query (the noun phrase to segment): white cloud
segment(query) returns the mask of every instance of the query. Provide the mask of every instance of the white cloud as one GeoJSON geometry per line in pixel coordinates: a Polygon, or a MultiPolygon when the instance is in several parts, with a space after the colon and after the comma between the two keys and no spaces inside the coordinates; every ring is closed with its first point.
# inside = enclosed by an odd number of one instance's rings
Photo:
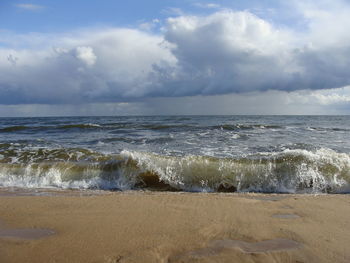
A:
{"type": "Polygon", "coordinates": [[[153,19],[152,21],[148,22],[141,23],[139,26],[139,30],[140,29],[144,31],[150,31],[154,29],[158,26],[159,26],[161,21],[158,19],[153,19]]]}
{"type": "MultiPolygon", "coordinates": [[[[334,101],[341,103],[348,103],[348,93],[342,95],[339,90],[335,92],[307,94],[294,92],[308,89],[313,90],[339,88],[350,84],[350,36],[345,33],[350,20],[350,6],[341,1],[336,0],[333,9],[326,9],[330,2],[323,0],[323,4],[312,12],[310,6],[296,4],[302,14],[307,20],[308,29],[300,32],[273,24],[247,11],[234,11],[226,9],[207,15],[186,15],[177,11],[177,17],[167,18],[160,33],[151,33],[149,25],[136,29],[114,28],[96,28],[58,34],[38,34],[18,35],[0,32],[0,37],[4,47],[0,47],[0,104],[36,104],[126,102],[132,102],[164,97],[184,97],[209,98],[205,96],[238,93],[259,94],[269,90],[276,90],[282,94],[293,91],[284,102],[289,105],[296,105],[292,100],[305,96],[317,101],[317,105],[335,105],[334,101]],[[321,36],[321,29],[325,24],[325,36],[321,36]],[[331,32],[330,27],[337,28],[331,32]]],[[[163,23],[157,20],[150,23],[157,24],[163,23]]]]}
{"type": "Polygon", "coordinates": [[[14,5],[18,8],[31,11],[36,11],[40,10],[44,8],[44,6],[38,5],[27,3],[22,3],[14,5]]]}
{"type": "Polygon", "coordinates": [[[163,9],[161,13],[165,14],[166,15],[175,16],[173,15],[177,16],[184,15],[185,13],[181,8],[173,7],[168,7],[164,9],[163,9]]]}
{"type": "Polygon", "coordinates": [[[350,19],[349,15],[350,13],[350,8],[349,1],[339,0],[319,0],[315,5],[315,1],[309,0],[299,1],[293,0],[294,5],[305,20],[308,26],[308,33],[305,37],[305,41],[307,41],[317,48],[333,48],[342,47],[349,44],[350,40],[350,36],[348,33],[348,26],[350,19]]]}
{"type": "Polygon", "coordinates": [[[200,8],[211,9],[217,9],[221,7],[219,4],[211,3],[201,3],[197,2],[199,3],[194,3],[193,5],[200,8]]]}
{"type": "Polygon", "coordinates": [[[350,107],[350,86],[349,86],[341,88],[315,91],[314,91],[310,93],[309,98],[310,96],[310,100],[309,102],[313,101],[313,103],[316,103],[321,105],[344,104],[349,104],[350,107]]]}
{"type": "Polygon", "coordinates": [[[75,51],[76,51],[76,57],[82,61],[88,66],[93,66],[95,63],[97,58],[93,51],[93,48],[90,47],[80,46],[78,47],[77,47],[75,51]]]}
{"type": "MultiPolygon", "coordinates": [[[[56,42],[50,35],[46,40],[41,36],[39,48],[21,49],[0,48],[0,103],[4,104],[29,103],[51,103],[107,101],[121,100],[146,96],[152,91],[151,81],[153,77],[154,65],[161,63],[171,64],[176,60],[163,42],[163,38],[136,30],[128,29],[102,29],[76,32],[72,34],[61,35],[56,42]],[[15,69],[8,59],[9,55],[18,58],[15,69]],[[47,40],[46,49],[42,47],[47,40]],[[53,42],[60,46],[52,46],[53,42]]],[[[20,38],[25,41],[25,36],[20,38]]]]}

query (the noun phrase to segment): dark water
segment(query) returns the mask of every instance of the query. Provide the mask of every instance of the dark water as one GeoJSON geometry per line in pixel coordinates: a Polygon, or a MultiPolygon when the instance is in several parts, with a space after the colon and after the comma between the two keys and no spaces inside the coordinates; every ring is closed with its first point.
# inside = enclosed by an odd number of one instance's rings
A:
{"type": "Polygon", "coordinates": [[[194,191],[246,191],[269,192],[312,192],[347,193],[350,189],[350,116],[162,116],[152,117],[88,117],[34,118],[0,118],[0,186],[33,188],[46,187],[108,189],[138,189],[143,188],[194,191]]]}

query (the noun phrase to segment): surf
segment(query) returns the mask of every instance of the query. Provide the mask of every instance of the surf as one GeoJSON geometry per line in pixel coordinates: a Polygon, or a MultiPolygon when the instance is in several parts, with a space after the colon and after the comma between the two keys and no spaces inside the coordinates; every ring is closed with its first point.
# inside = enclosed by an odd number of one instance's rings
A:
{"type": "Polygon", "coordinates": [[[63,149],[9,150],[1,150],[0,155],[0,187],[87,189],[120,190],[140,189],[213,192],[254,192],[277,193],[350,193],[350,156],[345,153],[339,153],[329,149],[323,148],[313,151],[300,149],[286,150],[280,152],[260,153],[249,156],[237,158],[223,158],[195,155],[170,156],[148,152],[124,150],[117,154],[106,154],[82,148],[63,149]]]}

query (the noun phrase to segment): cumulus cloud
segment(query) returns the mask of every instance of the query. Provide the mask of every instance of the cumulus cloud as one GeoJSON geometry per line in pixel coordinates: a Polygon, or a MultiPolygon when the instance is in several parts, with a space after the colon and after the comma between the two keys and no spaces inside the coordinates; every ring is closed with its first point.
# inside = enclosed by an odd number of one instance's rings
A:
{"type": "MultiPolygon", "coordinates": [[[[286,31],[279,31],[267,22],[248,12],[221,11],[205,17],[193,16],[184,16],[168,19],[168,26],[165,35],[165,39],[174,45],[172,52],[178,60],[178,67],[171,74],[177,76],[174,83],[179,87],[177,93],[186,93],[187,86],[192,86],[192,92],[206,95],[235,92],[245,92],[254,90],[283,89],[295,73],[299,72],[290,51],[293,40],[292,34],[286,31]]],[[[172,85],[171,81],[166,85],[172,85]]]]}
{"type": "Polygon", "coordinates": [[[82,61],[88,66],[91,66],[95,64],[97,58],[93,51],[94,50],[90,47],[80,46],[82,47],[77,47],[75,51],[76,51],[76,57],[82,61]]]}
{"type": "Polygon", "coordinates": [[[152,21],[148,22],[141,23],[139,26],[140,29],[144,31],[150,31],[154,29],[158,26],[160,25],[161,21],[158,19],[153,19],[152,21]]]}
{"type": "Polygon", "coordinates": [[[110,28],[82,30],[65,34],[49,35],[42,34],[14,35],[1,38],[4,45],[0,49],[0,104],[130,102],[156,97],[178,97],[260,92],[269,90],[286,91],[329,89],[342,87],[350,84],[350,38],[345,25],[350,24],[350,5],[340,0],[330,2],[322,0],[320,5],[312,9],[314,1],[294,2],[296,7],[307,22],[305,30],[298,32],[291,28],[281,27],[246,11],[221,10],[208,15],[188,15],[181,12],[165,21],[162,30],[158,33],[152,33],[147,25],[138,29],[110,28]]]}
{"type": "Polygon", "coordinates": [[[46,40],[39,40],[50,43],[46,49],[39,48],[22,49],[0,48],[0,103],[5,104],[30,103],[76,103],[100,101],[118,101],[145,96],[152,90],[151,79],[154,65],[167,61],[168,65],[175,60],[164,42],[163,38],[131,29],[105,29],[95,31],[91,30],[60,36],[59,41],[54,41],[59,47],[51,46],[53,42],[51,36],[46,40]],[[17,58],[15,69],[8,59],[8,53],[17,58]]]}

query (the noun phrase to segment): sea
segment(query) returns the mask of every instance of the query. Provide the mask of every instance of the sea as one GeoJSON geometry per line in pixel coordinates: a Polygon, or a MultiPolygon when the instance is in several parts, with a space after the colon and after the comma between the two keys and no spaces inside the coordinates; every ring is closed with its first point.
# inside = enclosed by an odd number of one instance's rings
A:
{"type": "Polygon", "coordinates": [[[350,116],[118,116],[114,117],[57,117],[35,118],[0,118],[0,188],[41,189],[68,189],[122,191],[128,190],[143,191],[229,192],[300,193],[308,194],[327,193],[350,193],[350,116]]]}

